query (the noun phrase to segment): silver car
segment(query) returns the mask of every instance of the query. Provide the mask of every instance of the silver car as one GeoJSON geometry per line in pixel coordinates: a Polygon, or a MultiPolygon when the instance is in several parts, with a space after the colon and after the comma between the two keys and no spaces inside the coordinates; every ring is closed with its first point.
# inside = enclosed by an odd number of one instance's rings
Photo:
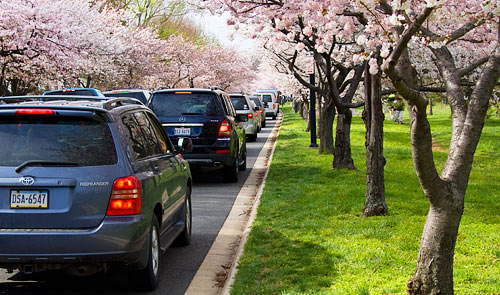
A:
{"type": "Polygon", "coordinates": [[[245,115],[248,117],[248,121],[245,124],[245,129],[247,137],[249,141],[256,141],[259,130],[258,113],[255,109],[255,105],[246,95],[239,93],[230,93],[229,95],[235,109],[238,115],[245,115]]]}

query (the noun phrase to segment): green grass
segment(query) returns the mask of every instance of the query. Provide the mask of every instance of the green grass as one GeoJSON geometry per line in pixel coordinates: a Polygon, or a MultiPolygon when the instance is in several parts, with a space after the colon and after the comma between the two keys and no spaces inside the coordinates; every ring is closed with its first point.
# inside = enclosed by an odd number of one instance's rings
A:
{"type": "MultiPolygon", "coordinates": [[[[317,150],[309,149],[310,135],[304,132],[307,124],[287,107],[283,108],[285,115],[256,220],[253,225],[231,294],[280,294],[284,295],[313,294],[406,294],[406,283],[415,270],[421,234],[428,209],[428,204],[421,189],[412,164],[408,120],[405,116],[405,125],[399,125],[387,120],[384,127],[384,152],[387,162],[385,170],[386,199],[389,209],[389,216],[366,218],[361,217],[365,194],[365,150],[364,145],[365,127],[359,115],[354,118],[352,126],[352,152],[358,171],[332,170],[332,156],[318,155],[317,150]]],[[[462,220],[455,253],[454,272],[456,294],[500,294],[500,201],[500,119],[491,119],[486,123],[476,155],[467,193],[464,216],[462,220]]],[[[433,116],[429,116],[435,141],[445,150],[450,142],[450,115],[448,110],[435,107],[433,116]]],[[[442,167],[447,155],[445,151],[434,151],[437,167],[442,167]]]]}

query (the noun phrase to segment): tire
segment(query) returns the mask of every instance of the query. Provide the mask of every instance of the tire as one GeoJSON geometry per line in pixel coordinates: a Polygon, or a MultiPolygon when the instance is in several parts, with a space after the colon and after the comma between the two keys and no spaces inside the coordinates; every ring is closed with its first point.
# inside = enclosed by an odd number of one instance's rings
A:
{"type": "Polygon", "coordinates": [[[266,127],[266,123],[265,119],[262,123],[262,128],[265,128],[266,127]]]}
{"type": "Polygon", "coordinates": [[[159,238],[160,228],[157,218],[154,214],[152,220],[150,229],[149,240],[147,244],[148,250],[148,261],[147,265],[144,269],[133,271],[129,273],[129,277],[132,282],[136,287],[142,291],[152,291],[156,289],[159,283],[160,279],[160,265],[161,259],[160,236],[159,238]]]}
{"type": "Polygon", "coordinates": [[[225,166],[221,169],[223,169],[223,177],[224,181],[230,183],[234,183],[238,181],[238,159],[235,159],[232,164],[231,166],[225,166]]]}
{"type": "Polygon", "coordinates": [[[176,246],[185,246],[189,245],[191,241],[192,223],[192,218],[191,195],[191,190],[188,186],[188,190],[186,194],[184,213],[183,222],[184,220],[184,228],[181,234],[175,239],[174,244],[176,246]]]}
{"type": "Polygon", "coordinates": [[[247,153],[245,149],[243,156],[243,162],[240,166],[239,164],[238,170],[241,171],[245,171],[247,168],[247,153]]]}
{"type": "Polygon", "coordinates": [[[248,138],[250,142],[255,142],[257,139],[257,134],[250,134],[249,133],[248,138]]]}
{"type": "Polygon", "coordinates": [[[276,120],[276,117],[278,116],[274,115],[272,117],[273,120],[276,120]]]}

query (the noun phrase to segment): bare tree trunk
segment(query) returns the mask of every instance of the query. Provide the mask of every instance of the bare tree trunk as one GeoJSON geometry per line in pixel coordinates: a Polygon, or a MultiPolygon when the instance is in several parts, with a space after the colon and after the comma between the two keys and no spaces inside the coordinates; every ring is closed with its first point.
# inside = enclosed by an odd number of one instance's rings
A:
{"type": "Polygon", "coordinates": [[[381,78],[380,74],[374,75],[370,75],[367,67],[365,71],[365,109],[363,113],[363,117],[366,128],[366,140],[365,144],[366,148],[366,196],[362,216],[367,217],[384,215],[388,213],[388,208],[385,199],[384,166],[386,161],[383,155],[383,126],[384,116],[382,108],[382,102],[380,93],[381,85],[381,78]]]}
{"type": "Polygon", "coordinates": [[[323,119],[319,123],[319,128],[318,132],[319,132],[321,138],[319,148],[319,154],[333,154],[334,152],[333,124],[335,119],[336,113],[336,109],[334,103],[326,103],[326,105],[322,108],[320,117],[323,119]]]}
{"type": "MultiPolygon", "coordinates": [[[[431,206],[428,214],[423,233],[418,258],[416,271],[408,283],[407,288],[408,293],[413,295],[428,294],[453,294],[453,266],[454,252],[459,225],[463,211],[463,204],[456,204],[452,202],[443,202],[442,206],[431,206]]],[[[451,201],[457,196],[449,196],[445,198],[451,201]]]]}
{"type": "Polygon", "coordinates": [[[353,159],[352,158],[350,140],[350,132],[352,117],[352,113],[349,109],[345,114],[339,114],[337,120],[335,143],[334,155],[333,162],[333,169],[340,169],[345,168],[347,169],[356,170],[353,159]]]}

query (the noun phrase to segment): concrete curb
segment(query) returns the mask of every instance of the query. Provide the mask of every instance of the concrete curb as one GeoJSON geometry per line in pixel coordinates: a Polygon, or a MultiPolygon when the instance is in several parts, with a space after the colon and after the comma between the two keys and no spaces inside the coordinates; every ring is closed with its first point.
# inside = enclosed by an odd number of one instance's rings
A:
{"type": "Polygon", "coordinates": [[[229,294],[230,288],[234,281],[234,278],[237,272],[237,264],[242,253],[249,234],[251,225],[255,219],[258,206],[274,151],[276,141],[282,121],[283,116],[281,116],[267,139],[248,177],[240,191],[226,220],[200,267],[191,282],[185,294],[188,295],[210,295],[229,294]]]}

